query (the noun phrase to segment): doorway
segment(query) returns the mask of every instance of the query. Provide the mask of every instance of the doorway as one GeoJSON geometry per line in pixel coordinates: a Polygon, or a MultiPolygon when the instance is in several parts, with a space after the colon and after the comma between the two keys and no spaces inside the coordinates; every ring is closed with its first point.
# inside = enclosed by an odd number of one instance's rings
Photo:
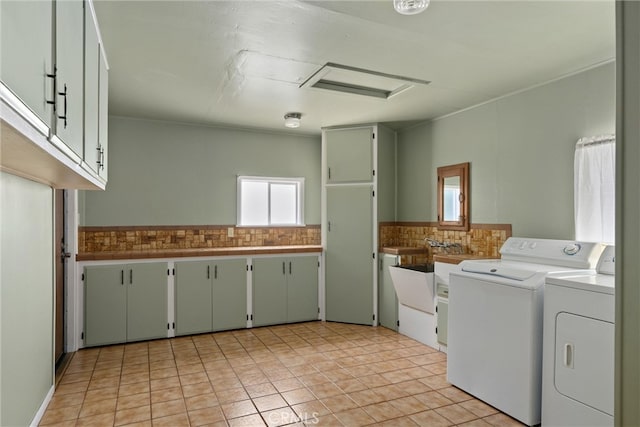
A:
{"type": "Polygon", "coordinates": [[[64,358],[65,350],[65,292],[66,260],[69,256],[66,248],[65,235],[65,190],[56,189],[54,192],[54,202],[55,210],[54,214],[55,222],[54,228],[55,268],[55,299],[54,314],[55,318],[54,349],[54,361],[57,368],[64,358]]]}

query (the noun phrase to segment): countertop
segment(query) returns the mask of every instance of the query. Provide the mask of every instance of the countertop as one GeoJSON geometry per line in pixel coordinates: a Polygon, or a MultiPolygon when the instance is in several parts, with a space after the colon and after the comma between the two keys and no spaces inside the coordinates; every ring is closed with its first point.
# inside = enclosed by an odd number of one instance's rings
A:
{"type": "Polygon", "coordinates": [[[317,245],[291,245],[289,246],[275,246],[241,247],[207,248],[177,249],[143,250],[115,251],[105,252],[80,253],[76,255],[76,261],[120,260],[135,259],[170,258],[195,257],[228,256],[266,255],[279,254],[306,253],[319,253],[323,251],[322,246],[317,245]]]}
{"type": "Polygon", "coordinates": [[[428,253],[428,249],[425,247],[417,247],[395,246],[384,246],[380,248],[379,252],[387,254],[396,255],[417,255],[424,254],[428,253]]]}
{"type": "Polygon", "coordinates": [[[500,257],[494,257],[485,255],[467,254],[434,254],[433,257],[434,262],[442,262],[452,264],[458,264],[464,260],[481,259],[496,259],[500,257]]]}

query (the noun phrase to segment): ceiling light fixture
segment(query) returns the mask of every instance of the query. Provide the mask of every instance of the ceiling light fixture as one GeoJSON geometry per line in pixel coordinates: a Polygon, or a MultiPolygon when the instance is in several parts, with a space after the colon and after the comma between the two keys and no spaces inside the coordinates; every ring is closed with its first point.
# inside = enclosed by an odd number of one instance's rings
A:
{"type": "Polygon", "coordinates": [[[286,113],[284,116],[284,123],[285,127],[292,128],[298,128],[300,125],[301,113],[297,113],[293,112],[294,113],[286,113]]]}
{"type": "Polygon", "coordinates": [[[405,15],[414,15],[420,13],[426,9],[429,4],[429,0],[393,0],[394,8],[398,13],[405,15]]]}

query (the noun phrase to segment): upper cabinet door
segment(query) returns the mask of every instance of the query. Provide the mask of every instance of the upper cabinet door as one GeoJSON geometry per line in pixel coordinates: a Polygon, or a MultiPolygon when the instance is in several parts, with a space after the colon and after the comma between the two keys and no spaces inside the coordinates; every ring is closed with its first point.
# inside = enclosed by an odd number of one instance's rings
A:
{"type": "Polygon", "coordinates": [[[83,63],[84,41],[82,35],[84,31],[84,4],[82,0],[56,1],[56,51],[57,85],[56,90],[57,94],[55,135],[61,140],[74,152],[83,158],[83,135],[84,95],[83,63]]]}
{"type": "Polygon", "coordinates": [[[52,48],[52,24],[53,2],[49,0],[43,1],[0,1],[0,78],[47,126],[51,126],[53,108],[45,101],[53,99],[53,79],[46,76],[53,73],[52,48]]]}
{"type": "Polygon", "coordinates": [[[104,51],[101,48],[99,58],[99,105],[98,138],[99,142],[98,145],[100,149],[99,154],[99,160],[100,160],[98,173],[104,180],[108,180],[108,164],[107,160],[108,156],[108,95],[109,81],[107,61],[104,55],[104,51]]]}
{"type": "Polygon", "coordinates": [[[99,174],[100,158],[99,135],[99,89],[100,49],[96,27],[90,9],[86,7],[85,14],[84,85],[84,160],[91,169],[99,174]]]}
{"type": "Polygon", "coordinates": [[[327,167],[326,173],[327,183],[362,182],[371,182],[373,178],[373,127],[362,128],[327,130],[324,133],[326,151],[327,167]]]}

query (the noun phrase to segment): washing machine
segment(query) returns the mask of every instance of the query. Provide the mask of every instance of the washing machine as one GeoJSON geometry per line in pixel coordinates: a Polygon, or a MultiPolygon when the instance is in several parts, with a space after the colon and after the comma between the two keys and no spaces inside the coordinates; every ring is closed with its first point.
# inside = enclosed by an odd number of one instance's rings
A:
{"type": "Polygon", "coordinates": [[[543,316],[544,284],[547,275],[554,272],[573,272],[593,270],[604,247],[602,244],[559,240],[520,238],[511,237],[500,248],[501,260],[466,260],[458,265],[458,269],[450,273],[447,378],[450,383],[528,425],[541,424],[543,316]]]}
{"type": "Polygon", "coordinates": [[[544,323],[542,425],[547,426],[613,426],[614,388],[615,253],[614,246],[608,246],[602,254],[596,271],[588,274],[551,274],[546,278],[545,289],[544,323]]]}

